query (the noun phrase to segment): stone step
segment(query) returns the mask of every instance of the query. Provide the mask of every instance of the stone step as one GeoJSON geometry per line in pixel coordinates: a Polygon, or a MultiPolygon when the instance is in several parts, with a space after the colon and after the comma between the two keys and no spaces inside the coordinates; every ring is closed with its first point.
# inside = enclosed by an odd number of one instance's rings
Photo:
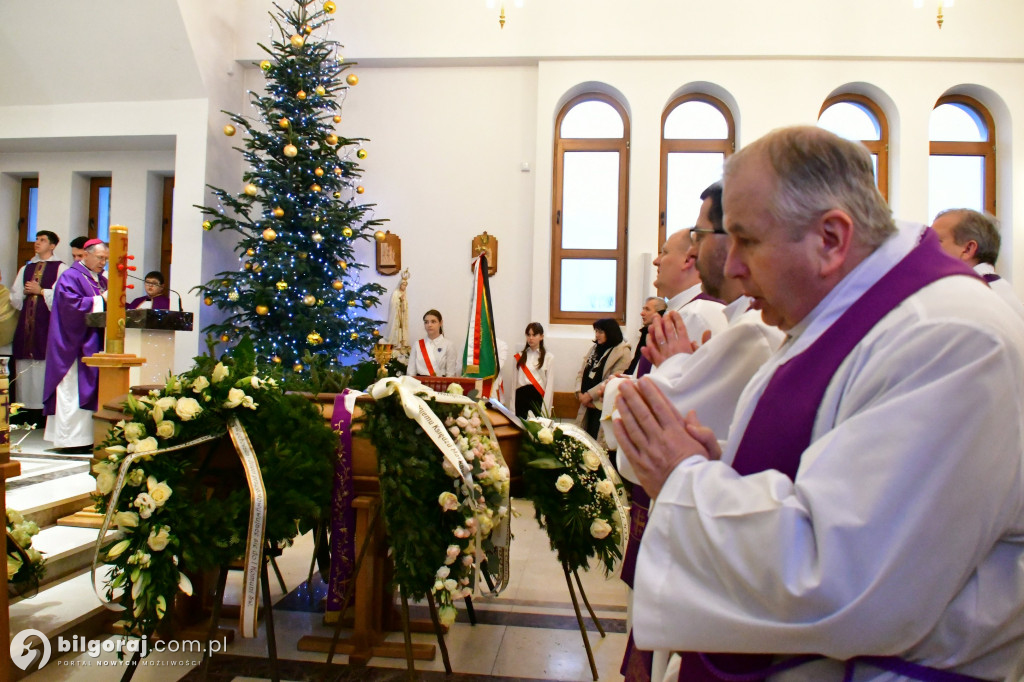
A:
{"type": "MultiPolygon", "coordinates": [[[[40,585],[41,590],[46,586],[60,581],[66,577],[80,573],[91,565],[94,548],[98,530],[54,525],[42,529],[33,539],[32,546],[44,555],[46,572],[40,585]]],[[[113,535],[108,532],[108,538],[113,535]]]]}

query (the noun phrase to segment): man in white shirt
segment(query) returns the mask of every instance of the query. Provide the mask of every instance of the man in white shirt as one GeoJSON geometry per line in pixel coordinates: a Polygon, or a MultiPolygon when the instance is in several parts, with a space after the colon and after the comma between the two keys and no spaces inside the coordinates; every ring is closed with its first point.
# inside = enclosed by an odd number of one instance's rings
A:
{"type": "Polygon", "coordinates": [[[934,220],[932,228],[938,236],[943,250],[950,255],[970,265],[989,285],[1018,315],[1024,319],[1024,305],[1016,295],[1012,286],[995,272],[995,265],[1000,251],[1001,239],[999,229],[994,219],[982,213],[969,209],[949,209],[939,213],[934,220]]]}
{"type": "Polygon", "coordinates": [[[1024,667],[1024,482],[1021,475],[1024,434],[1024,322],[1003,312],[997,297],[964,265],[943,255],[934,234],[908,225],[897,229],[874,183],[872,160],[863,147],[812,126],[777,130],[729,158],[724,179],[725,226],[731,240],[725,275],[738,279],[766,320],[789,334],[786,343],[753,377],[740,398],[724,449],[693,415],[682,417],[648,378],[621,388],[615,434],[645,487],[656,499],[637,562],[634,626],[639,647],[727,654],[684,654],[680,679],[709,679],[709,669],[752,670],[773,680],[842,680],[848,667],[858,680],[908,680],[941,668],[957,679],[1019,680],[1024,667]],[[779,654],[816,654],[822,657],[791,669],[764,669],[779,654]],[[732,654],[769,653],[768,663],[732,654]]]}

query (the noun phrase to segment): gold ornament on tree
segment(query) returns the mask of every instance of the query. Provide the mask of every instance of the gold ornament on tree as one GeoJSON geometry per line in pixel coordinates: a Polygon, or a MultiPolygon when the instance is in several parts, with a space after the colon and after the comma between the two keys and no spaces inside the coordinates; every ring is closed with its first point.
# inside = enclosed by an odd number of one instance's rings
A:
{"type": "Polygon", "coordinates": [[[332,0],[328,0],[328,1],[324,3],[324,11],[329,14],[333,14],[336,10],[336,4],[332,0]]]}
{"type": "Polygon", "coordinates": [[[255,255],[255,250],[252,248],[248,248],[246,251],[246,256],[251,257],[255,255]]]}
{"type": "Polygon", "coordinates": [[[307,342],[311,345],[315,346],[320,344],[324,342],[322,338],[317,332],[312,332],[307,335],[307,342]]]}
{"type": "Polygon", "coordinates": [[[276,282],[275,286],[279,291],[283,291],[287,289],[288,285],[286,281],[281,280],[281,281],[276,282]]]}
{"type": "Polygon", "coordinates": [[[339,115],[334,115],[333,118],[334,123],[340,123],[342,119],[343,118],[339,115]]]}
{"type": "Polygon", "coordinates": [[[237,302],[239,298],[239,295],[237,291],[231,291],[228,295],[228,300],[232,302],[237,302]]]}
{"type": "Polygon", "coordinates": [[[339,139],[334,133],[327,135],[326,140],[327,144],[333,146],[338,144],[339,139]]]}
{"type": "Polygon", "coordinates": [[[299,90],[296,94],[297,99],[301,100],[305,100],[307,97],[307,93],[303,90],[299,90]]]}
{"type": "Polygon", "coordinates": [[[272,63],[268,60],[264,60],[260,62],[260,68],[264,71],[268,71],[272,68],[272,63]]]}
{"type": "Polygon", "coordinates": [[[283,152],[286,157],[293,158],[298,154],[298,150],[296,146],[291,144],[287,144],[283,149],[283,152]]]}
{"type": "Polygon", "coordinates": [[[318,232],[314,232],[311,236],[312,240],[316,243],[318,243],[322,242],[323,238],[322,234],[318,232]]]}
{"type": "Polygon", "coordinates": [[[315,90],[314,90],[317,95],[320,96],[325,96],[326,94],[326,89],[322,86],[316,86],[315,90]]]}
{"type": "Polygon", "coordinates": [[[252,268],[253,272],[257,273],[261,272],[262,268],[261,264],[257,263],[252,266],[252,268]]]}
{"type": "Polygon", "coordinates": [[[255,196],[258,192],[258,188],[255,184],[249,183],[244,186],[244,193],[249,196],[255,196]]]}
{"type": "Polygon", "coordinates": [[[283,117],[279,119],[278,124],[282,129],[286,129],[290,127],[290,122],[287,117],[283,117]]]}
{"type": "Polygon", "coordinates": [[[324,175],[324,171],[322,167],[318,167],[314,170],[314,174],[318,177],[322,177],[324,175]]]}
{"type": "Polygon", "coordinates": [[[257,305],[255,309],[257,315],[264,316],[268,314],[269,310],[268,306],[264,305],[257,305]]]}
{"type": "Polygon", "coordinates": [[[269,242],[275,241],[277,235],[276,231],[269,227],[263,230],[262,235],[263,239],[269,242]]]}
{"type": "Polygon", "coordinates": [[[356,153],[357,158],[361,159],[365,159],[368,155],[367,151],[364,149],[359,149],[356,153]]]}
{"type": "Polygon", "coordinates": [[[351,86],[356,86],[359,82],[359,77],[355,74],[349,74],[346,78],[346,82],[351,86]]]}
{"type": "Polygon", "coordinates": [[[353,232],[351,228],[346,226],[347,227],[343,228],[342,233],[344,237],[348,238],[352,237],[353,233],[353,232]]]}
{"type": "Polygon", "coordinates": [[[302,303],[307,306],[311,306],[315,305],[317,300],[315,296],[311,294],[308,294],[302,297],[302,303]]]}
{"type": "Polygon", "coordinates": [[[219,337],[222,343],[226,343],[230,341],[230,337],[226,332],[219,337]]]}
{"type": "Polygon", "coordinates": [[[204,221],[202,224],[202,228],[206,231],[208,231],[212,229],[213,225],[214,224],[210,221],[204,221]]]}
{"type": "Polygon", "coordinates": [[[317,193],[323,190],[322,189],[320,185],[315,183],[310,187],[310,191],[316,193],[317,193]]]}
{"type": "Polygon", "coordinates": [[[284,216],[285,212],[282,207],[275,207],[272,212],[275,217],[280,218],[284,216]]]}
{"type": "Polygon", "coordinates": [[[300,48],[304,46],[305,42],[305,38],[300,34],[295,34],[290,37],[290,41],[291,45],[295,48],[300,48]]]}
{"type": "Polygon", "coordinates": [[[385,232],[379,230],[374,233],[374,237],[377,242],[382,242],[385,240],[386,236],[385,232]]]}
{"type": "Polygon", "coordinates": [[[280,356],[276,355],[272,357],[272,361],[276,364],[280,364],[282,362],[282,358],[280,356]]]}
{"type": "Polygon", "coordinates": [[[234,125],[228,124],[223,127],[223,133],[227,136],[232,136],[236,134],[236,129],[234,125]]]}
{"type": "Polygon", "coordinates": [[[213,298],[208,296],[203,299],[204,304],[208,306],[213,305],[213,298]]]}
{"type": "Polygon", "coordinates": [[[340,280],[336,279],[332,281],[332,288],[338,291],[342,290],[344,287],[344,283],[340,280]]]}
{"type": "Polygon", "coordinates": [[[297,363],[293,365],[293,371],[297,373],[301,373],[302,372],[304,368],[302,364],[301,363],[297,363]]]}
{"type": "Polygon", "coordinates": [[[362,186],[357,186],[355,190],[357,194],[362,194],[365,192],[365,188],[362,186]]]}

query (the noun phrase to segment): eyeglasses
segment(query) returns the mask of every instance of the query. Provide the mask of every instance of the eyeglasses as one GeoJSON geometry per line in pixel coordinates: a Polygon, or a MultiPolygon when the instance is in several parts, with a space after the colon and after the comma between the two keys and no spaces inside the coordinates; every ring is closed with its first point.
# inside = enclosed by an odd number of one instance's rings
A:
{"type": "Polygon", "coordinates": [[[723,235],[727,234],[724,229],[716,228],[709,229],[705,228],[692,227],[689,231],[692,244],[695,246],[699,244],[705,235],[716,234],[721,234],[723,235]]]}
{"type": "Polygon", "coordinates": [[[155,281],[151,281],[147,280],[143,283],[148,286],[162,286],[162,283],[155,281]]]}

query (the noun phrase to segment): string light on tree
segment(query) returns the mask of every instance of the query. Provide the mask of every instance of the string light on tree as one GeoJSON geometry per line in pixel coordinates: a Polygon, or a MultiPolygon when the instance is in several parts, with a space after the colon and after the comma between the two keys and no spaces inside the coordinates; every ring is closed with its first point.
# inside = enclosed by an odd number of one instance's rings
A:
{"type": "Polygon", "coordinates": [[[202,295],[224,311],[231,322],[209,325],[206,332],[236,340],[243,334],[251,335],[261,362],[274,362],[294,372],[310,370],[302,358],[307,352],[332,364],[367,356],[380,321],[369,317],[384,289],[376,284],[362,282],[361,240],[368,252],[384,221],[373,217],[370,206],[359,203],[354,192],[362,172],[355,160],[366,158],[362,140],[335,126],[341,123],[341,102],[334,96],[359,81],[345,64],[338,44],[325,38],[337,5],[329,0],[283,0],[274,13],[281,34],[268,44],[269,56],[258,64],[266,85],[263,92],[250,91],[253,116],[230,114],[230,123],[243,144],[237,144],[246,162],[241,190],[238,194],[214,188],[216,207],[203,207],[205,229],[231,230],[239,234],[238,251],[243,254],[242,267],[202,286],[202,295]]]}

